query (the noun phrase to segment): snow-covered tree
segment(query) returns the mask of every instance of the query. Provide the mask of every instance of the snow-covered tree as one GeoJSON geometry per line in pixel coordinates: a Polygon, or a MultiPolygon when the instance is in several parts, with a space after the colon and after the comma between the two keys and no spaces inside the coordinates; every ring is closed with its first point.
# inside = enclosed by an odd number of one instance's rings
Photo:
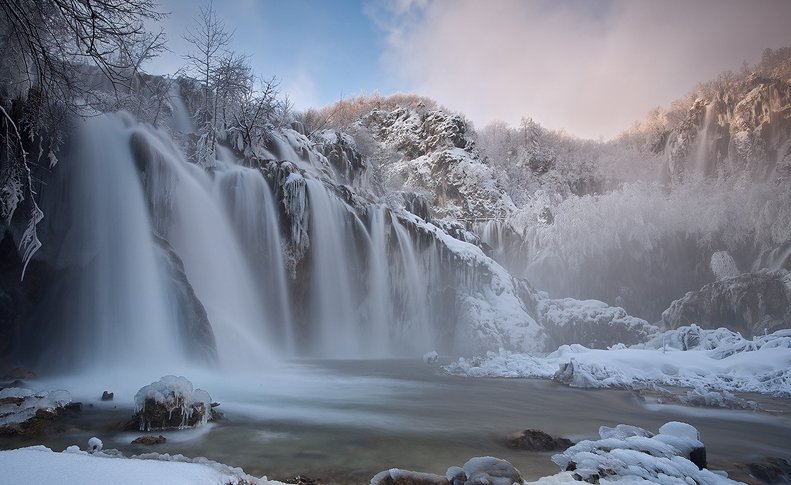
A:
{"type": "Polygon", "coordinates": [[[2,0],[0,6],[0,43],[3,55],[0,59],[0,139],[5,147],[0,156],[0,214],[6,227],[10,226],[17,209],[23,205],[26,228],[18,241],[26,264],[40,245],[34,229],[43,216],[36,203],[30,166],[47,156],[50,165],[54,165],[62,136],[61,132],[69,114],[81,114],[86,104],[101,104],[106,96],[94,88],[98,82],[117,100],[130,91],[143,61],[161,49],[161,36],[152,36],[145,30],[145,22],[162,18],[153,0],[103,0],[99,1],[45,0],[2,0]]]}

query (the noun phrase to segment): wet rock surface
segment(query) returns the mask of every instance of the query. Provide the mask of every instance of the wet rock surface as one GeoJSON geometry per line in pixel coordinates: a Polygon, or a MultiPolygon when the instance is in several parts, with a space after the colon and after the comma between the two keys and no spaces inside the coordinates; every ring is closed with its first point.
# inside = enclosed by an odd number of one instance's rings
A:
{"type": "Polygon", "coordinates": [[[149,446],[152,445],[156,445],[165,443],[167,441],[165,437],[161,435],[145,435],[147,436],[142,436],[135,439],[130,444],[145,445],[149,446]]]}
{"type": "Polygon", "coordinates": [[[788,459],[773,457],[760,462],[755,462],[744,465],[740,467],[751,478],[762,484],[772,485],[791,484],[791,463],[788,459]]]}
{"type": "Polygon", "coordinates": [[[563,437],[555,438],[548,434],[540,430],[534,429],[528,429],[510,436],[507,438],[507,445],[511,448],[529,451],[541,452],[546,451],[560,451],[564,450],[573,444],[573,442],[563,437]]]}

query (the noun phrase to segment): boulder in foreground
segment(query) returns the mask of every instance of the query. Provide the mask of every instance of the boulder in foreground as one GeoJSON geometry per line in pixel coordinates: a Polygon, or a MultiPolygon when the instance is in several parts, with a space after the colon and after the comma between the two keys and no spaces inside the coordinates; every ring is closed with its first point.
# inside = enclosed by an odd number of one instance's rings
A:
{"type": "Polygon", "coordinates": [[[184,377],[168,375],[153,383],[143,387],[135,394],[135,415],[125,428],[129,430],[147,431],[192,428],[202,425],[213,419],[211,396],[206,391],[194,388],[191,382],[184,377]]]}

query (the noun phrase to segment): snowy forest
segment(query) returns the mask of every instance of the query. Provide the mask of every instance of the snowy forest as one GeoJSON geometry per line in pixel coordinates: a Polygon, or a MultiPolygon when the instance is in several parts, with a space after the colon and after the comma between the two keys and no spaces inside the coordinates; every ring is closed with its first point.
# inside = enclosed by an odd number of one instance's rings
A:
{"type": "Polygon", "coordinates": [[[359,94],[322,107],[298,109],[279,79],[256,72],[248,52],[233,51],[234,27],[211,2],[184,23],[182,68],[165,75],[146,72],[150,62],[170,48],[161,23],[168,13],[153,0],[0,0],[0,217],[0,466],[10,483],[426,484],[599,483],[789,483],[791,375],[791,47],[773,46],[737,70],[700,83],[669,106],[656,107],[612,139],[586,139],[543,126],[526,112],[518,126],[498,120],[478,127],[463,114],[415,92],[359,94]]]}

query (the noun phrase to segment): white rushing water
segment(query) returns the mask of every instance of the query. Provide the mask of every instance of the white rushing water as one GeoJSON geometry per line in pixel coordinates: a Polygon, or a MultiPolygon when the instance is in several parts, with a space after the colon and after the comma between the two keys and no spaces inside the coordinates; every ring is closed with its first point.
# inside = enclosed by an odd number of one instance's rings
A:
{"type": "Polygon", "coordinates": [[[165,132],[120,114],[104,116],[81,126],[78,146],[49,189],[53,234],[69,225],[56,256],[57,266],[77,273],[76,284],[55,300],[59,308],[73,309],[60,325],[72,333],[55,360],[77,369],[91,365],[95,358],[121,368],[144,365],[165,370],[189,366],[196,358],[195,335],[213,334],[219,363],[223,368],[258,369],[281,357],[325,357],[346,358],[421,355],[437,345],[429,302],[430,281],[427,272],[435,247],[417,250],[406,227],[385,206],[369,205],[366,213],[359,214],[317,178],[320,156],[290,147],[288,137],[279,138],[278,151],[303,167],[307,159],[315,170],[306,174],[305,224],[311,243],[294,281],[288,277],[284,241],[290,240],[269,184],[262,171],[242,166],[228,149],[217,149],[218,159],[206,169],[187,160],[180,146],[165,132]],[[209,323],[202,328],[200,314],[204,308],[209,323]],[[301,288],[299,296],[292,295],[293,288],[301,288]]]}

